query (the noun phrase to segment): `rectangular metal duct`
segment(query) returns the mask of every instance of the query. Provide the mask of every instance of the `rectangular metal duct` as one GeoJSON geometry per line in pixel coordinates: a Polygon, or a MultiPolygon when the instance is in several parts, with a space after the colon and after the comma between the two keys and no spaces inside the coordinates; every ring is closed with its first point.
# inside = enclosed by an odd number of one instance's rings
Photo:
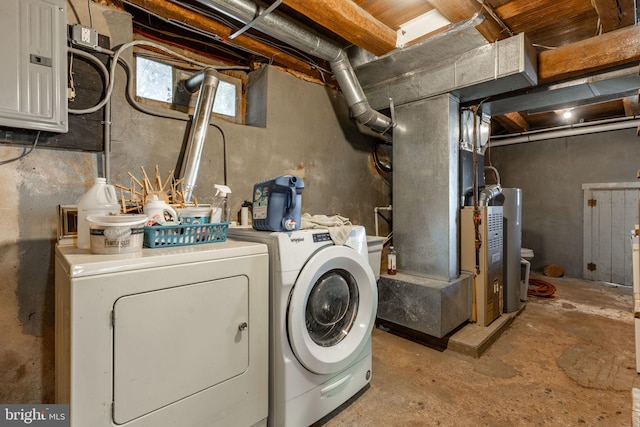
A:
{"type": "Polygon", "coordinates": [[[368,63],[355,68],[356,75],[361,83],[371,106],[376,109],[383,109],[389,106],[389,97],[398,105],[446,93],[450,93],[458,97],[461,102],[465,102],[532,86],[537,85],[537,58],[535,50],[523,33],[492,44],[485,44],[471,49],[454,57],[444,58],[440,55],[445,45],[462,41],[473,44],[475,28],[458,28],[460,35],[458,39],[449,35],[442,40],[428,39],[412,48],[397,50],[368,63]]]}
{"type": "Polygon", "coordinates": [[[523,93],[501,97],[487,101],[482,105],[483,112],[493,115],[499,115],[517,111],[525,111],[529,114],[533,114],[598,103],[623,98],[637,94],[637,90],[640,89],[640,76],[638,72],[638,65],[599,73],[586,77],[533,88],[523,93]]]}
{"type": "Polygon", "coordinates": [[[454,25],[449,29],[404,48],[399,48],[379,57],[358,52],[359,56],[349,52],[350,60],[363,87],[370,86],[393,79],[416,70],[423,70],[434,69],[445,61],[449,62],[469,51],[489,44],[487,40],[474,28],[483,21],[482,15],[475,14],[471,19],[454,25]]]}
{"type": "Polygon", "coordinates": [[[446,94],[399,106],[396,110],[397,126],[394,130],[393,163],[393,241],[398,253],[398,271],[405,274],[426,277],[447,282],[457,279],[459,273],[458,252],[459,235],[457,221],[459,210],[459,105],[455,97],[446,94]]]}

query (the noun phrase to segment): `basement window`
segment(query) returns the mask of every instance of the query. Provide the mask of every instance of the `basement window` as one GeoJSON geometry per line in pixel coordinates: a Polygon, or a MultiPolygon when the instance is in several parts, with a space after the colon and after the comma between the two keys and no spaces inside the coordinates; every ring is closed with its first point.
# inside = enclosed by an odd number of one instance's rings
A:
{"type": "MultiPolygon", "coordinates": [[[[195,107],[198,93],[193,94],[185,90],[180,82],[192,76],[195,72],[182,69],[174,65],[147,58],[141,55],[136,55],[136,97],[139,102],[152,104],[192,114],[195,107]]],[[[240,78],[220,73],[218,86],[212,109],[213,114],[230,121],[238,123],[242,122],[241,106],[242,82],[240,78]]]]}
{"type": "Polygon", "coordinates": [[[136,93],[139,97],[162,102],[171,103],[173,96],[173,70],[170,65],[147,59],[143,57],[138,57],[136,64],[136,93]]]}

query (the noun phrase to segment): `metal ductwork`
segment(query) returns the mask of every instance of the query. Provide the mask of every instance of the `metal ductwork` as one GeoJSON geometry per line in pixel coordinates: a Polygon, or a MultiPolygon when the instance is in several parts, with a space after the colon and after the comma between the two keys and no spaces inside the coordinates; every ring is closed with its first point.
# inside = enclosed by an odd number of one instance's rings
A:
{"type": "Polygon", "coordinates": [[[478,204],[480,206],[488,206],[489,202],[502,193],[502,189],[499,184],[495,184],[487,186],[480,192],[478,204]]]}
{"type": "Polygon", "coordinates": [[[339,85],[343,92],[353,117],[357,122],[381,134],[388,132],[393,126],[392,120],[384,115],[372,109],[357,78],[344,50],[307,30],[295,24],[277,12],[265,13],[264,9],[250,1],[242,0],[196,0],[202,5],[231,17],[244,23],[251,23],[251,27],[309,54],[328,61],[339,85]],[[259,15],[260,19],[256,19],[259,15]]]}
{"type": "Polygon", "coordinates": [[[193,93],[199,90],[193,117],[187,140],[185,151],[181,167],[180,178],[184,178],[182,184],[184,201],[188,203],[192,201],[201,158],[217,88],[219,83],[218,72],[213,69],[205,69],[184,81],[185,88],[189,91],[193,93]]]}

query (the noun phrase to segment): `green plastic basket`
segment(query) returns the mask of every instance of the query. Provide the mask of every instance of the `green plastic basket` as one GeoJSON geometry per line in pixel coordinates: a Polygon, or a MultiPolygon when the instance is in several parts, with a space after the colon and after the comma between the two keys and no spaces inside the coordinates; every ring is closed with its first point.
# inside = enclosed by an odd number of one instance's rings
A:
{"type": "Polygon", "coordinates": [[[222,223],[200,224],[196,225],[144,226],[144,237],[143,246],[149,248],[156,248],[200,244],[222,242],[226,241],[229,224],[229,222],[222,223]]]}

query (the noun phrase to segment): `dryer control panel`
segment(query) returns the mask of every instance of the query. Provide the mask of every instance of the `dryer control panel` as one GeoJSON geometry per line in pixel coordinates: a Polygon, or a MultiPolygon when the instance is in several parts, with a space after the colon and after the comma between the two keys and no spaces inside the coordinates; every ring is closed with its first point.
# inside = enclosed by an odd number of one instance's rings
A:
{"type": "Polygon", "coordinates": [[[324,232],[324,233],[313,234],[313,241],[314,243],[321,242],[331,242],[332,240],[329,233],[328,232],[324,232]]]}

